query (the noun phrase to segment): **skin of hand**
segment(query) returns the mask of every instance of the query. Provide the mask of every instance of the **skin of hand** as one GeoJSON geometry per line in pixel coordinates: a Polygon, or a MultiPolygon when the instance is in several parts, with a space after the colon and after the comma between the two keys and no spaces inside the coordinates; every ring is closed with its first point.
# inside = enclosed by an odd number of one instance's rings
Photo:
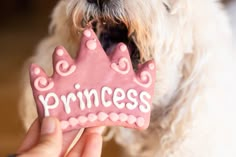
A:
{"type": "Polygon", "coordinates": [[[89,128],[85,129],[79,140],[75,144],[68,152],[68,149],[74,139],[78,133],[78,131],[73,131],[63,134],[60,126],[60,122],[55,118],[51,117],[43,118],[41,126],[38,119],[35,120],[33,124],[32,124],[23,141],[17,152],[18,156],[16,157],[50,157],[48,156],[57,157],[100,157],[102,149],[102,133],[104,129],[103,127],[89,128]]]}

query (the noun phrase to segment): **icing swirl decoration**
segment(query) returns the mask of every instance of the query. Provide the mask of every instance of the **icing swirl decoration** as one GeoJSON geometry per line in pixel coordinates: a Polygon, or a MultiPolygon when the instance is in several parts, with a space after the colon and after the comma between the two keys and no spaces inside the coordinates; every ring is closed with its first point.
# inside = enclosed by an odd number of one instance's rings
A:
{"type": "Polygon", "coordinates": [[[44,91],[48,91],[54,87],[54,82],[51,81],[50,83],[46,78],[41,76],[42,77],[37,77],[39,78],[35,79],[34,83],[34,87],[39,91],[43,92],[44,91]]]}
{"type": "Polygon", "coordinates": [[[72,74],[74,71],[75,73],[76,68],[76,67],[77,66],[73,65],[70,66],[68,62],[64,60],[59,61],[56,65],[56,71],[59,75],[64,76],[68,76],[72,74]]]}
{"type": "Polygon", "coordinates": [[[119,73],[124,75],[129,73],[129,72],[131,68],[129,62],[127,58],[124,57],[120,59],[117,65],[117,63],[112,63],[111,65],[112,69],[119,73]]]}
{"type": "Polygon", "coordinates": [[[140,78],[141,82],[136,78],[134,78],[134,82],[141,86],[145,88],[149,88],[152,84],[152,78],[151,74],[147,71],[143,71],[140,75],[140,78]]]}

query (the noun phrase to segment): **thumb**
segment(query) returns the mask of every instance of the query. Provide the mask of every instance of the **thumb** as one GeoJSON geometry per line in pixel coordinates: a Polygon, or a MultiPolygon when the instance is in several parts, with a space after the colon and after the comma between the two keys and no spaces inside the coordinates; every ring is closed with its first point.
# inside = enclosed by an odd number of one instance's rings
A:
{"type": "Polygon", "coordinates": [[[55,118],[51,117],[48,117],[43,119],[41,127],[41,131],[39,139],[39,143],[31,149],[25,153],[23,153],[20,157],[43,157],[48,157],[50,156],[59,157],[61,152],[62,146],[62,132],[61,130],[59,121],[55,118]]]}

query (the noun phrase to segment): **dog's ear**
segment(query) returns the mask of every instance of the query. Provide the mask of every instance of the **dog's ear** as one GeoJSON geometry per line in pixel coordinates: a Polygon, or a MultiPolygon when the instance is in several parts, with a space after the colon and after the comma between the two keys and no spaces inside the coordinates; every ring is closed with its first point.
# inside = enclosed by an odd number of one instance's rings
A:
{"type": "Polygon", "coordinates": [[[187,0],[162,0],[163,2],[163,3],[167,9],[169,13],[170,12],[172,14],[176,14],[178,11],[179,10],[182,8],[186,8],[185,7],[187,3],[187,0]]]}

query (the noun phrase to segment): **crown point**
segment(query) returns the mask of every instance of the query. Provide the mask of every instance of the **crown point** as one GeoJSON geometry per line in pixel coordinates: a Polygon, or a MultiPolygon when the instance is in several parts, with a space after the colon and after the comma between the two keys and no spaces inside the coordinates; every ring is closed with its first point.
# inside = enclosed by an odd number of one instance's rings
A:
{"type": "Polygon", "coordinates": [[[127,50],[127,46],[125,44],[121,44],[123,45],[120,45],[120,49],[123,53],[124,52],[127,50]]]}
{"type": "Polygon", "coordinates": [[[88,30],[85,30],[83,34],[85,35],[83,36],[90,37],[91,37],[91,31],[87,29],[88,30]]]}
{"type": "Polygon", "coordinates": [[[63,56],[64,55],[64,51],[62,49],[58,49],[56,52],[57,55],[59,56],[63,56]]]}
{"type": "Polygon", "coordinates": [[[95,39],[93,40],[88,40],[86,43],[87,48],[90,50],[95,50],[97,48],[97,44],[95,39]]]}

